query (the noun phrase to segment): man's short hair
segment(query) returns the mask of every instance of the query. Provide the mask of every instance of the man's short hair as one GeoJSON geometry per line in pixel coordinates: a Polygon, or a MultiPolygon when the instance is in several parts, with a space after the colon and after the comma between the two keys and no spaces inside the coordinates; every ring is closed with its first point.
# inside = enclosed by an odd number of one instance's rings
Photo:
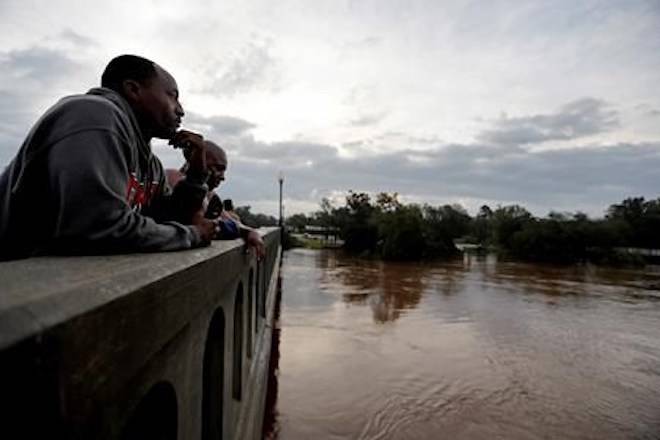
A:
{"type": "Polygon", "coordinates": [[[120,55],[111,60],[106,67],[101,78],[101,86],[120,92],[122,91],[122,85],[125,80],[133,80],[144,83],[157,75],[156,64],[152,61],[142,57],[134,55],[120,55]]]}

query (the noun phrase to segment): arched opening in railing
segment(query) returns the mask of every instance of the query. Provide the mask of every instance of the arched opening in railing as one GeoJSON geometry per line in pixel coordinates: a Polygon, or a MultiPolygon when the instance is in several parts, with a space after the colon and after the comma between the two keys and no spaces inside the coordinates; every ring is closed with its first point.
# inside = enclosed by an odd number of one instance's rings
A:
{"type": "Polygon", "coordinates": [[[233,321],[233,346],[232,350],[233,354],[232,381],[232,394],[234,399],[240,401],[242,397],[242,378],[243,370],[242,366],[243,362],[243,287],[242,283],[239,283],[235,297],[233,321]]]}
{"type": "Polygon", "coordinates": [[[214,312],[208,331],[205,346],[203,369],[202,423],[202,440],[221,440],[223,436],[223,412],[224,378],[225,326],[225,316],[221,307],[214,312]]]}
{"type": "Polygon", "coordinates": [[[247,326],[246,330],[247,344],[247,354],[248,358],[252,358],[253,346],[253,331],[254,309],[254,273],[252,269],[250,269],[249,273],[247,295],[247,326]]]}
{"type": "Polygon", "coordinates": [[[261,274],[260,276],[261,282],[259,288],[260,303],[259,314],[262,318],[266,318],[266,289],[267,283],[266,260],[264,259],[260,265],[260,270],[261,274]]]}
{"type": "Polygon", "coordinates": [[[163,440],[176,440],[177,436],[178,423],[177,414],[178,413],[176,393],[174,388],[169,382],[159,382],[153,386],[142,399],[135,409],[124,429],[122,437],[123,440],[140,440],[144,439],[163,440]]]}
{"type": "Polygon", "coordinates": [[[259,328],[259,321],[258,317],[262,306],[261,303],[260,287],[261,285],[261,267],[262,263],[258,260],[256,267],[255,292],[254,290],[255,296],[255,306],[256,310],[255,319],[255,333],[257,333],[259,328]]]}
{"type": "Polygon", "coordinates": [[[266,251],[265,260],[265,270],[267,274],[271,273],[271,254],[270,250],[268,250],[266,251]]]}

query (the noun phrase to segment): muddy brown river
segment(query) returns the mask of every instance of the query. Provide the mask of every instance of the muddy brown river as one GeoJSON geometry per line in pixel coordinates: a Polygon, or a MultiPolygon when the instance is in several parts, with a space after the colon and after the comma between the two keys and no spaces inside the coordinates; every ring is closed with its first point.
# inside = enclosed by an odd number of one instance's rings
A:
{"type": "Polygon", "coordinates": [[[350,258],[339,252],[298,249],[286,252],[282,268],[282,305],[274,357],[277,370],[272,382],[266,437],[284,440],[312,439],[660,439],[660,268],[656,266],[632,270],[582,266],[556,267],[497,261],[494,257],[466,257],[452,262],[394,263],[350,258]]]}

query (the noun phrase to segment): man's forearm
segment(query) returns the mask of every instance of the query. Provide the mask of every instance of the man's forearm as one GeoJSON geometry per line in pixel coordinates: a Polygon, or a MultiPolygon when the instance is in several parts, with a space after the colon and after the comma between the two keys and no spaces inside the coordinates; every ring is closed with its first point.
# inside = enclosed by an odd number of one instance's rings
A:
{"type": "Polygon", "coordinates": [[[187,177],[178,182],[170,195],[163,195],[153,201],[152,205],[145,209],[144,213],[152,217],[158,221],[174,221],[186,224],[191,224],[193,218],[203,207],[208,188],[205,184],[196,182],[196,181],[187,177]]]}

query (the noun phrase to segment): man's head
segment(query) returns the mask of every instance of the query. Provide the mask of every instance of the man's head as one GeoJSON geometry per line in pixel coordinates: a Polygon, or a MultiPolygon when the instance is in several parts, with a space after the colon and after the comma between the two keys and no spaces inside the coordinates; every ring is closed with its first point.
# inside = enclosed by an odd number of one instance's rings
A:
{"type": "Polygon", "coordinates": [[[175,134],[183,116],[184,112],[178,99],[179,94],[176,82],[170,74],[152,61],[135,55],[121,55],[110,61],[102,75],[101,86],[112,89],[124,97],[134,111],[144,135],[147,138],[156,137],[164,139],[169,139],[175,134]]]}
{"type": "Polygon", "coordinates": [[[206,161],[207,168],[210,174],[207,183],[209,190],[212,190],[219,186],[221,182],[225,180],[225,173],[228,164],[227,155],[223,149],[211,141],[205,141],[206,161]]]}

